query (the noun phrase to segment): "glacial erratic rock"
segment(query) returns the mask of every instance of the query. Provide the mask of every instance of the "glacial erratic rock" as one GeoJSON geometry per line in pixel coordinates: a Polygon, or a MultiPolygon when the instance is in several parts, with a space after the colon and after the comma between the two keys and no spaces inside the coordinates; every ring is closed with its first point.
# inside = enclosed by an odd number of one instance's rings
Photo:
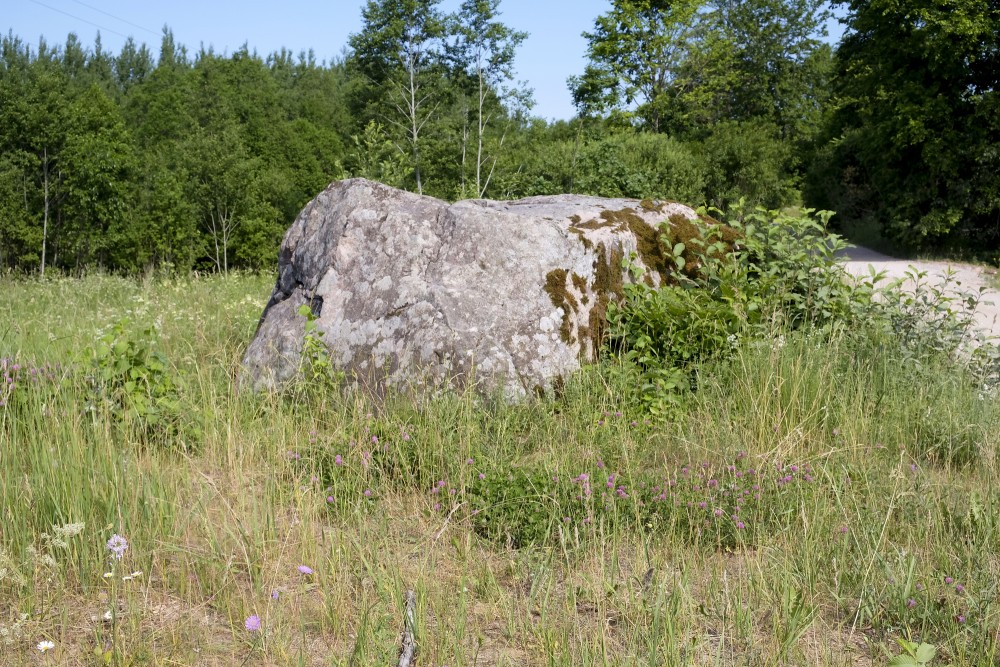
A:
{"type": "Polygon", "coordinates": [[[298,374],[306,324],[299,307],[309,303],[334,365],[358,381],[375,387],[389,385],[407,389],[474,382],[485,391],[502,389],[510,399],[551,388],[595,356],[605,325],[604,313],[610,301],[621,297],[623,283],[632,279],[622,267],[622,260],[633,255],[647,282],[658,285],[672,257],[656,226],[669,220],[674,230],[699,217],[694,210],[681,204],[572,195],[541,196],[515,201],[468,200],[451,204],[358,178],[333,183],[304,208],[284,237],[279,256],[279,277],[255,336],[244,357],[241,383],[259,389],[280,388],[298,374]]]}

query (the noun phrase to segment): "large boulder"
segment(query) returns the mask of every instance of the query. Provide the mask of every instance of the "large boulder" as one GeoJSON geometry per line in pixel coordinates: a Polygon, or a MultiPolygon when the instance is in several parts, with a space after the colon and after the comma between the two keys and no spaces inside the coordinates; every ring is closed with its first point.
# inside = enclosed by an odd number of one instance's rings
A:
{"type": "Polygon", "coordinates": [[[333,183],[305,207],[286,234],[279,254],[279,277],[244,360],[242,383],[258,389],[280,387],[297,376],[306,326],[299,307],[309,303],[333,362],[351,378],[378,387],[389,385],[411,389],[428,385],[476,383],[483,391],[502,389],[510,399],[554,387],[595,355],[604,331],[607,304],[621,296],[623,283],[633,279],[621,263],[631,255],[648,283],[658,285],[673,257],[656,226],[670,220],[667,235],[699,217],[694,210],[679,203],[566,195],[532,197],[517,201],[468,200],[451,204],[358,178],[333,183]]]}

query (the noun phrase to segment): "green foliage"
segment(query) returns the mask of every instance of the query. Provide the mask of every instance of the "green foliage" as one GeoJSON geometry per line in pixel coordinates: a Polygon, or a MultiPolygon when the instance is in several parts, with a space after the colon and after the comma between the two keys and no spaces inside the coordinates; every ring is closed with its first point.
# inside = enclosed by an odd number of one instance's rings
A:
{"type": "Polygon", "coordinates": [[[322,339],[325,334],[317,325],[317,318],[309,304],[304,304],[298,308],[298,314],[305,318],[305,328],[299,376],[302,380],[302,387],[318,396],[322,396],[338,389],[343,384],[344,373],[336,368],[331,361],[330,352],[322,339]]]}
{"type": "Polygon", "coordinates": [[[374,121],[369,121],[360,135],[353,135],[351,139],[354,147],[345,160],[347,172],[353,177],[362,177],[377,181],[393,187],[402,187],[409,176],[411,169],[408,165],[406,155],[399,151],[386,135],[383,127],[374,121]]]}
{"type": "Polygon", "coordinates": [[[427,137],[422,132],[425,126],[437,116],[439,107],[448,93],[447,86],[440,85],[446,22],[437,6],[441,0],[369,0],[362,11],[362,30],[349,38],[352,54],[350,63],[363,77],[364,94],[358,105],[365,121],[383,120],[395,130],[394,137],[402,146],[407,146],[416,191],[422,195],[425,179],[422,153],[427,137]]]}
{"type": "Polygon", "coordinates": [[[781,138],[778,127],[767,121],[754,120],[743,122],[721,122],[714,126],[711,133],[699,145],[704,165],[706,202],[716,208],[724,210],[744,199],[750,206],[760,206],[770,209],[776,209],[793,201],[795,197],[790,167],[793,156],[791,143],[781,138]]]}
{"type": "Polygon", "coordinates": [[[513,111],[531,92],[510,84],[514,81],[514,61],[517,49],[529,34],[514,30],[499,21],[499,0],[464,0],[457,14],[451,18],[450,32],[456,39],[445,51],[451,67],[468,77],[468,81],[462,88],[474,122],[466,124],[463,130],[462,155],[462,194],[471,189],[471,195],[476,199],[484,196],[494,173],[498,159],[497,154],[503,146],[508,127],[496,131],[493,120],[505,120],[504,106],[509,105],[513,111]],[[468,159],[472,157],[472,165],[467,176],[468,159]]]}
{"type": "Polygon", "coordinates": [[[930,664],[934,659],[936,655],[936,647],[930,644],[924,643],[919,644],[900,638],[897,641],[904,651],[904,653],[889,660],[889,667],[924,667],[930,664]]]}
{"type": "Polygon", "coordinates": [[[840,2],[847,10],[847,32],[837,52],[836,101],[824,132],[826,144],[811,170],[810,201],[837,208],[853,220],[881,227],[887,236],[903,247],[925,249],[948,247],[982,254],[988,259],[1000,245],[996,222],[1000,209],[997,144],[1000,139],[996,72],[1000,70],[998,39],[1000,20],[995,4],[986,0],[937,3],[880,0],[872,2],[840,2]]]}
{"type": "Polygon", "coordinates": [[[651,198],[703,202],[706,185],[704,164],[692,147],[663,135],[618,131],[583,145],[576,159],[571,189],[576,192],[608,197],[651,198]]]}
{"type": "Polygon", "coordinates": [[[698,20],[701,2],[688,1],[667,3],[617,0],[609,11],[596,19],[593,32],[583,34],[588,40],[588,56],[591,62],[582,77],[570,79],[570,85],[581,116],[615,110],[628,120],[632,116],[631,105],[638,103],[637,115],[648,123],[654,132],[658,132],[666,95],[686,55],[685,45],[693,30],[692,24],[698,20]]]}
{"type": "Polygon", "coordinates": [[[852,307],[869,303],[870,293],[852,290],[834,256],[845,244],[826,230],[831,213],[805,210],[800,217],[760,208],[744,213],[740,203],[729,224],[741,237],[732,245],[724,239],[725,226],[700,224],[700,235],[689,235],[685,243],[672,243],[664,226],[662,238],[676,256],[661,287],[649,286],[631,265],[636,280],[625,286],[624,302],[609,306],[609,349],[629,367],[641,368],[640,396],[653,413],[664,414],[676,409],[682,393],[693,386],[693,368],[702,361],[731,352],[744,339],[768,338],[776,325],[828,328],[852,315],[852,307]],[[692,274],[693,264],[700,268],[692,274]]]}
{"type": "Polygon", "coordinates": [[[538,469],[528,470],[513,467],[509,472],[491,471],[482,481],[476,480],[471,482],[467,494],[472,524],[477,533],[497,543],[517,548],[548,542],[556,527],[571,506],[569,493],[572,489],[556,483],[552,475],[538,469]]]}
{"type": "Polygon", "coordinates": [[[87,377],[90,395],[87,410],[96,416],[112,415],[117,422],[143,438],[176,445],[181,426],[180,380],[173,373],[165,356],[157,350],[157,329],[152,325],[133,332],[128,320],[120,320],[99,336],[86,354],[90,368],[87,377]]]}
{"type": "Polygon", "coordinates": [[[246,269],[272,265],[284,227],[310,197],[340,174],[338,165],[350,125],[344,121],[346,106],[342,90],[332,84],[343,77],[343,64],[267,62],[243,49],[225,58],[205,50],[192,62],[167,30],[155,65],[148,49],[129,40],[117,57],[99,49],[85,50],[74,37],[61,49],[42,44],[35,51],[10,34],[0,42],[0,218],[0,261],[5,268],[34,271],[44,263],[58,270],[83,270],[89,266],[133,272],[164,268],[182,271],[211,266],[223,272],[231,263],[246,269]]]}
{"type": "Polygon", "coordinates": [[[827,14],[816,0],[729,2],[663,2],[616,0],[609,11],[596,19],[593,32],[587,33],[589,62],[583,75],[569,80],[581,116],[609,115],[618,122],[640,123],[655,132],[682,134],[711,133],[718,122],[758,120],[778,127],[783,139],[797,139],[807,132],[824,100],[825,71],[821,62],[830,56],[819,40],[827,14]]]}

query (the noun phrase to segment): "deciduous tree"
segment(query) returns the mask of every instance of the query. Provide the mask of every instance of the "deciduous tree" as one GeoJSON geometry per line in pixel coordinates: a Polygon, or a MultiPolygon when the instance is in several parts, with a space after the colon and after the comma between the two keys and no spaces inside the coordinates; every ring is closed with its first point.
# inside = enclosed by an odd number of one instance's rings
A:
{"type": "Polygon", "coordinates": [[[445,28],[444,19],[437,7],[439,0],[369,0],[362,13],[362,31],[350,37],[349,43],[352,50],[352,62],[367,81],[371,105],[377,109],[377,115],[401,134],[411,158],[417,192],[422,194],[424,185],[421,156],[421,132],[439,110],[441,89],[439,83],[445,28]]]}

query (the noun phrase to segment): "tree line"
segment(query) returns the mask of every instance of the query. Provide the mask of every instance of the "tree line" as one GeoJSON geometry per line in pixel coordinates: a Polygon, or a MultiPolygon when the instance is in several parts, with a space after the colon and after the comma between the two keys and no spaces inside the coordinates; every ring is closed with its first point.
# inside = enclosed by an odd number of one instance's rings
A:
{"type": "Polygon", "coordinates": [[[129,39],[117,54],[69,35],[64,44],[29,46],[11,32],[0,41],[0,267],[23,272],[80,271],[92,266],[120,271],[272,268],[282,233],[303,205],[333,179],[359,175],[440,198],[508,198],[568,192],[677,200],[726,208],[739,199],[769,207],[803,203],[837,210],[843,219],[878,228],[901,244],[926,247],[954,246],[994,254],[1000,244],[1000,115],[995,88],[1000,71],[1000,4],[995,0],[925,3],[914,0],[840,1],[847,32],[836,49],[822,39],[829,8],[817,0],[615,0],[587,34],[587,67],[568,82],[578,113],[572,120],[547,122],[532,115],[532,92],[515,77],[514,58],[526,35],[502,23],[500,0],[465,0],[455,13],[443,13],[437,0],[369,0],[342,56],[329,62],[283,50],[263,56],[245,46],[230,54],[186,50],[166,27],[157,53],[129,39]]]}

